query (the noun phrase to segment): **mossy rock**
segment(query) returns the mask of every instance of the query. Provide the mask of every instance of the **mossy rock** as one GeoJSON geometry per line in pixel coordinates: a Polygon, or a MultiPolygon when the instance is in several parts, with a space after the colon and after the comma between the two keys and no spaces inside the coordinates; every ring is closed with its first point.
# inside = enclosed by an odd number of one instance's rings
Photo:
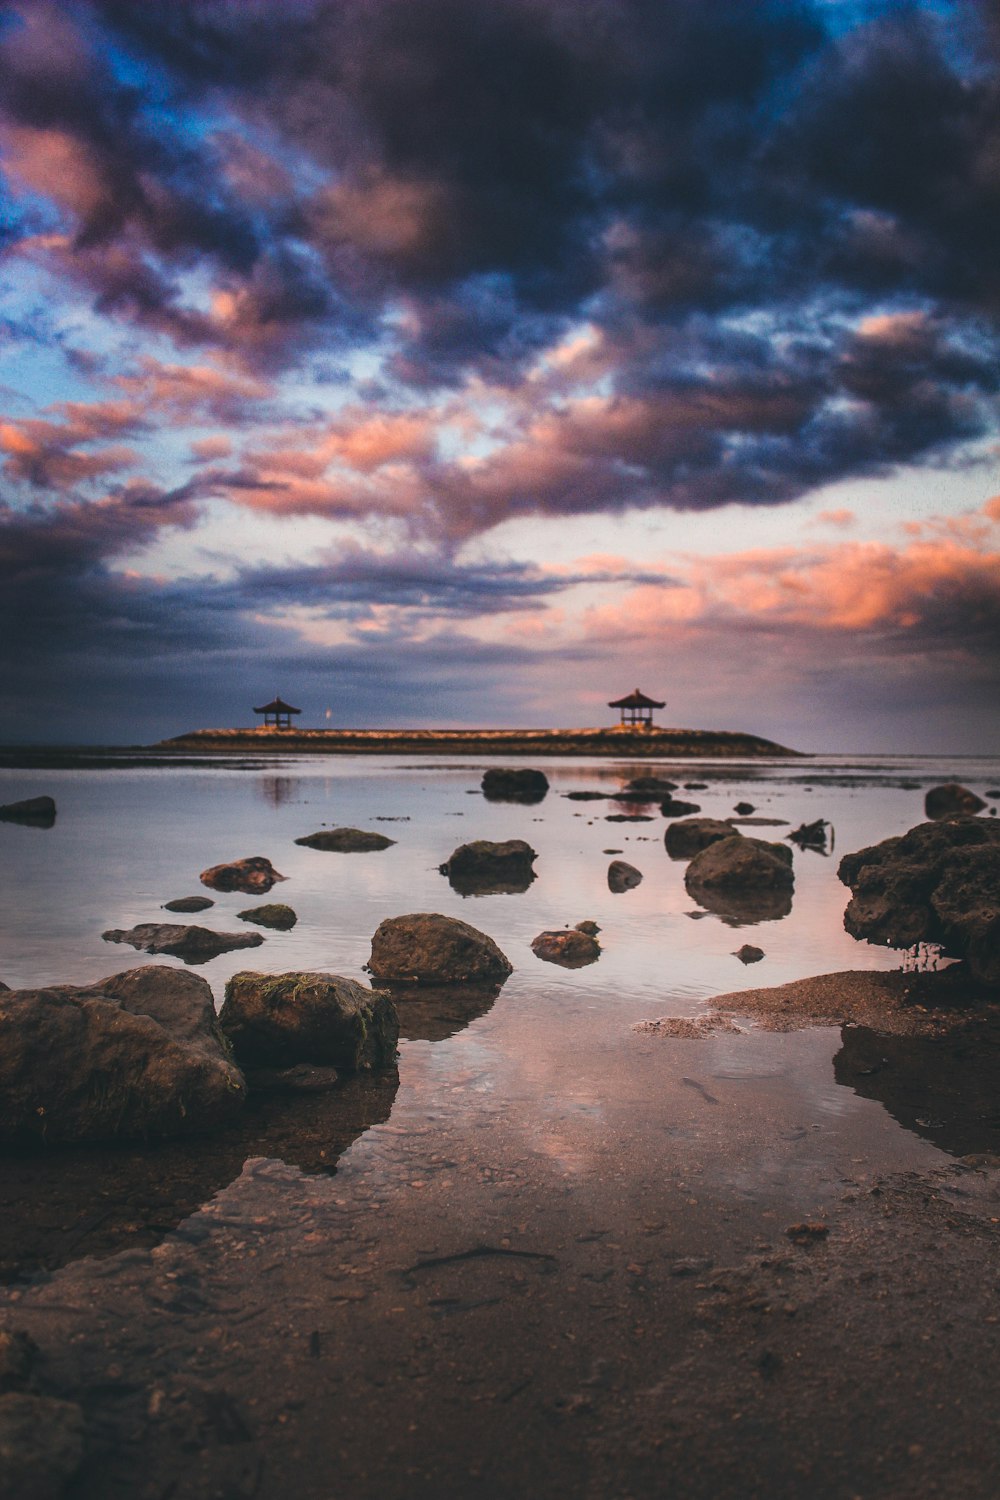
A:
{"type": "Polygon", "coordinates": [[[334,1067],[345,1074],[391,1066],[394,1062],[399,1031],[398,1015],[389,995],[342,976],[318,972],[295,972],[271,975],[243,971],[229,980],[219,1021],[238,1061],[247,1067],[284,1069],[300,1063],[334,1067]]]}

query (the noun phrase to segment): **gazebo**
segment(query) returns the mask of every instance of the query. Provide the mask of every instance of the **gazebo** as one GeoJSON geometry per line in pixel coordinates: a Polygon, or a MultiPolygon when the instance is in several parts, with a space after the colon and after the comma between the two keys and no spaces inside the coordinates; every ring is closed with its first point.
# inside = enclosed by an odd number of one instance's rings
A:
{"type": "Polygon", "coordinates": [[[252,709],[254,713],[264,715],[264,728],[272,727],[279,730],[284,729],[288,731],[291,727],[291,716],[300,714],[301,710],[286,703],[277,695],[269,704],[252,709]]]}
{"type": "Polygon", "coordinates": [[[637,688],[632,693],[618,700],[611,701],[608,706],[619,709],[621,713],[621,726],[634,726],[638,724],[651,727],[653,710],[665,707],[665,702],[650,699],[637,688]]]}

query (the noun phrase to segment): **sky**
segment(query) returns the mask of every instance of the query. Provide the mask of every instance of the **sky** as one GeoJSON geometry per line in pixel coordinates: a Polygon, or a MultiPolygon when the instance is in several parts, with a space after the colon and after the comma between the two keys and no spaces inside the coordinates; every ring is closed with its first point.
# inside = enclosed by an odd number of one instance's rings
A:
{"type": "Polygon", "coordinates": [[[138,744],[199,727],[243,726],[276,691],[302,709],[302,727],[589,726],[615,722],[607,703],[636,687],[667,703],[657,721],[678,727],[745,730],[808,751],[979,754],[1000,746],[1000,327],[1000,16],[991,0],[261,0],[13,0],[0,10],[0,741],[138,744]]]}

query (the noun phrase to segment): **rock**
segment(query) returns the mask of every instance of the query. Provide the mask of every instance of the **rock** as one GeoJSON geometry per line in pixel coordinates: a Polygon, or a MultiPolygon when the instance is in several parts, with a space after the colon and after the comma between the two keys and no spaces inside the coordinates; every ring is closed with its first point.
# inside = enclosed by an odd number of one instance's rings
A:
{"type": "Polygon", "coordinates": [[[298,920],[297,915],[290,906],[280,903],[269,903],[256,907],[246,909],[236,914],[239,919],[277,930],[289,930],[295,926],[298,920]]]}
{"type": "Polygon", "coordinates": [[[786,846],[737,835],[713,842],[692,858],[685,874],[685,884],[689,894],[703,906],[729,922],[740,924],[779,919],[791,911],[791,893],[794,882],[791,850],[786,846]]]}
{"type": "Polygon", "coordinates": [[[833,846],[832,833],[832,826],[825,820],[821,818],[811,823],[804,823],[785,836],[801,849],[808,849],[827,854],[827,830],[830,829],[830,845],[831,851],[833,846]]]}
{"type": "Polygon", "coordinates": [[[56,805],[53,799],[47,796],[41,796],[0,806],[0,820],[45,828],[53,827],[56,816],[56,805]]]}
{"type": "Polygon", "coordinates": [[[744,964],[756,963],[763,959],[765,955],[764,950],[750,944],[743,944],[739,950],[736,950],[734,955],[744,964]]]}
{"type": "Polygon", "coordinates": [[[609,794],[603,792],[589,791],[572,791],[564,794],[568,800],[585,801],[608,800],[609,794]]]}
{"type": "Polygon", "coordinates": [[[661,802],[661,812],[665,817],[680,818],[692,814],[698,814],[701,810],[700,805],[669,796],[661,802]]]}
{"type": "Polygon", "coordinates": [[[75,1403],[23,1392],[13,1392],[0,1397],[0,1492],[14,1500],[59,1500],[78,1471],[83,1460],[85,1424],[81,1407],[75,1403]]]}
{"type": "Polygon", "coordinates": [[[619,894],[636,887],[642,880],[642,875],[640,871],[630,864],[622,860],[613,860],[609,866],[607,874],[608,887],[612,893],[619,894]]]}
{"type": "Polygon", "coordinates": [[[653,821],[652,817],[648,815],[634,814],[613,814],[611,815],[606,815],[605,820],[618,823],[636,823],[653,821]]]}
{"type": "Polygon", "coordinates": [[[596,937],[601,930],[598,924],[592,920],[583,920],[575,925],[577,931],[596,937]]]}
{"type": "Polygon", "coordinates": [[[246,1076],[249,1090],[252,1096],[263,1090],[273,1093],[295,1095],[328,1093],[338,1086],[340,1076],[335,1068],[301,1063],[285,1069],[247,1069],[246,1076]]]}
{"type": "Polygon", "coordinates": [[[0,1393],[26,1389],[30,1381],[38,1353],[37,1345],[25,1332],[0,1328],[0,1393]]]}
{"type": "Polygon", "coordinates": [[[937,819],[959,815],[970,815],[978,812],[986,806],[985,802],[969,789],[957,783],[947,783],[930,789],[925,796],[925,811],[928,818],[937,819]]]}
{"type": "Polygon", "coordinates": [[[921,942],[939,943],[949,955],[967,959],[972,975],[988,984],[1000,984],[1000,826],[985,819],[967,816],[919,824],[903,835],[843,857],[837,875],[854,893],[844,915],[844,927],[853,936],[899,949],[921,942]]]}
{"type": "Polygon", "coordinates": [[[489,768],[483,775],[481,785],[482,794],[491,801],[514,802],[533,805],[544,799],[549,788],[549,781],[545,774],[538,770],[526,768],[489,768]]]}
{"type": "Polygon", "coordinates": [[[231,1059],[217,1022],[211,990],[204,980],[173,967],[147,966],[114,975],[88,987],[65,986],[9,992],[0,996],[0,1141],[42,1140],[48,1144],[185,1135],[216,1128],[238,1119],[245,1100],[245,1081],[231,1059]]]}
{"type": "Polygon", "coordinates": [[[708,790],[708,784],[703,782],[697,782],[693,781],[691,782],[684,783],[684,789],[689,790],[708,790]]]}
{"type": "Polygon", "coordinates": [[[539,959],[573,969],[589,965],[600,957],[601,949],[595,937],[576,928],[541,932],[531,943],[532,950],[539,959]]]}
{"type": "Polygon", "coordinates": [[[745,801],[741,801],[735,805],[734,810],[739,816],[748,816],[754,813],[756,810],[755,806],[745,801]]]}
{"type": "Polygon", "coordinates": [[[163,909],[175,913],[185,913],[190,914],[197,913],[215,906],[214,901],[209,898],[198,896],[191,897],[179,898],[163,904],[163,909]]]}
{"type": "Polygon", "coordinates": [[[328,852],[368,852],[381,851],[393,845],[397,842],[379,833],[351,828],[340,828],[329,830],[323,830],[294,840],[297,845],[328,852]]]}
{"type": "Polygon", "coordinates": [[[163,923],[139,924],[128,930],[118,929],[107,930],[102,935],[104,941],[129,944],[138,950],[179,957],[187,964],[204,963],[225,952],[243,948],[259,946],[264,940],[259,934],[215,932],[199,926],[163,923]]]}
{"type": "Polygon", "coordinates": [[[670,780],[654,776],[643,776],[628,780],[627,787],[631,790],[650,793],[655,796],[668,795],[678,789],[678,784],[670,780]]]}
{"type": "Polygon", "coordinates": [[[665,832],[664,840],[667,853],[674,859],[689,859],[714,842],[727,838],[740,837],[729,823],[711,818],[691,818],[670,823],[665,832]]]}
{"type": "Polygon", "coordinates": [[[394,1063],[399,1030],[398,1016],[389,995],[335,974],[311,972],[270,975],[241,971],[228,982],[219,1023],[240,1063],[255,1068],[285,1069],[300,1063],[333,1067],[348,1073],[387,1067],[394,1063]]]}
{"type": "Polygon", "coordinates": [[[536,877],[532,865],[537,852],[524,840],[515,839],[502,842],[478,840],[459,846],[439,869],[458,893],[464,895],[481,895],[499,893],[520,893],[527,889],[536,877]]]}
{"type": "Polygon", "coordinates": [[[373,937],[368,969],[376,978],[411,984],[452,984],[506,979],[513,970],[509,960],[489,937],[463,921],[439,914],[415,913],[387,919],[381,923],[373,937]]]}
{"type": "Polygon", "coordinates": [[[623,805],[647,805],[656,801],[659,794],[651,793],[629,788],[610,794],[610,800],[623,805]]]}
{"type": "Polygon", "coordinates": [[[202,872],[199,878],[208,887],[224,892],[237,891],[248,894],[266,893],[274,884],[287,878],[275,871],[271,863],[266,857],[255,856],[224,864],[216,865],[202,872]]]}

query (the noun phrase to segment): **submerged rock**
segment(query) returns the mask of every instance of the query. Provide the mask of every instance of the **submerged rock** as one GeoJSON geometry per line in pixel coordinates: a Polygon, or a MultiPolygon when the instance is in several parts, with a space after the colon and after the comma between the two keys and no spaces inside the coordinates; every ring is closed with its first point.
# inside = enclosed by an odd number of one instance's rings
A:
{"type": "Polygon", "coordinates": [[[1000,825],[987,819],[965,816],[917,825],[905,834],[843,857],[837,875],[854,893],[844,915],[844,927],[853,936],[899,949],[921,942],[939,943],[952,956],[967,959],[972,976],[991,984],[1000,983],[1000,825]]]}
{"type": "Polygon", "coordinates": [[[51,1144],[185,1135],[227,1124],[238,1118],[245,1100],[244,1078],[232,1061],[217,1023],[211,990],[204,980],[173,967],[148,966],[117,974],[88,987],[63,986],[8,992],[0,996],[0,1141],[41,1140],[51,1144]]]}
{"type": "Polygon", "coordinates": [[[269,859],[257,855],[228,863],[216,865],[202,872],[199,878],[207,887],[224,892],[237,891],[248,894],[267,893],[275,883],[287,879],[275,870],[269,859]]]}
{"type": "Polygon", "coordinates": [[[328,852],[368,852],[381,851],[393,845],[397,842],[379,833],[351,828],[339,828],[330,830],[322,830],[299,838],[294,841],[297,845],[328,852]]]}
{"type": "Polygon", "coordinates": [[[937,819],[951,817],[957,815],[969,815],[977,813],[985,807],[986,803],[969,789],[957,783],[948,783],[931,788],[925,796],[925,811],[929,819],[937,819]]]}
{"type": "Polygon", "coordinates": [[[701,812],[701,805],[668,796],[662,801],[660,810],[664,816],[672,818],[680,818],[701,812]]]}
{"type": "Polygon", "coordinates": [[[539,959],[568,968],[579,968],[593,963],[600,957],[601,947],[594,936],[577,928],[544,931],[536,936],[531,943],[532,950],[539,959]]]}
{"type": "Polygon", "coordinates": [[[193,896],[192,897],[178,898],[163,904],[163,909],[175,913],[183,913],[190,914],[197,913],[215,906],[214,901],[207,897],[193,896]]]}
{"type": "Polygon", "coordinates": [[[623,893],[638,886],[643,878],[642,873],[636,868],[627,862],[617,859],[612,861],[608,868],[607,877],[609,890],[615,894],[623,893]]]}
{"type": "Polygon", "coordinates": [[[228,982],[219,1022],[238,1060],[247,1067],[285,1069],[300,1063],[332,1067],[350,1073],[393,1065],[399,1030],[398,1016],[389,995],[342,976],[317,972],[290,973],[271,975],[241,971],[228,982]]]}
{"type": "Polygon", "coordinates": [[[56,804],[51,797],[45,795],[0,806],[0,820],[43,828],[53,827],[56,817],[56,804]]]}
{"type": "Polygon", "coordinates": [[[665,832],[664,841],[667,853],[674,859],[689,859],[711,844],[723,839],[739,836],[728,822],[706,817],[680,820],[669,824],[665,832]]]}
{"type": "Polygon", "coordinates": [[[289,930],[295,926],[298,920],[297,915],[291,907],[282,903],[269,903],[253,908],[249,908],[237,913],[238,919],[277,930],[289,930]]]}
{"type": "Polygon", "coordinates": [[[387,919],[381,923],[373,937],[371,956],[367,967],[376,978],[407,984],[440,984],[477,982],[507,978],[513,970],[511,963],[490,937],[463,921],[439,914],[415,913],[387,919]]]}
{"type": "Polygon", "coordinates": [[[533,805],[543,800],[549,789],[549,780],[542,771],[528,768],[489,768],[482,777],[481,789],[486,800],[512,802],[533,805]]]}
{"type": "Polygon", "coordinates": [[[537,852],[524,840],[514,839],[501,842],[478,840],[459,846],[439,869],[458,893],[464,895],[480,895],[498,893],[519,893],[525,891],[536,877],[532,865],[537,852]]]}
{"type": "Polygon", "coordinates": [[[104,941],[129,944],[138,950],[179,957],[188,964],[204,963],[225,952],[243,948],[259,946],[264,940],[260,934],[216,932],[199,926],[163,923],[137,924],[130,930],[117,929],[107,930],[102,935],[104,941]]]}

